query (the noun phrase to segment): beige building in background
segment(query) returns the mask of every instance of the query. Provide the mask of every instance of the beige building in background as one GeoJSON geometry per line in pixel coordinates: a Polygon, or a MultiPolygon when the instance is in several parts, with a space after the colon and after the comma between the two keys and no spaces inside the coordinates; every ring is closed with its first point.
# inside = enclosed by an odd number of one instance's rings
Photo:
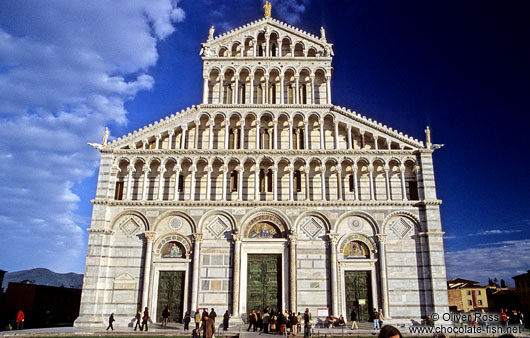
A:
{"type": "Polygon", "coordinates": [[[126,326],[138,309],[148,308],[154,321],[159,321],[164,306],[172,307],[172,320],[179,320],[184,312],[214,307],[219,315],[228,309],[234,318],[246,318],[248,311],[266,306],[303,312],[306,307],[316,316],[318,309],[348,317],[354,307],[362,320],[367,320],[371,308],[382,308],[387,322],[409,323],[433,312],[447,312],[448,304],[442,231],[434,178],[432,154],[436,146],[431,144],[428,129],[426,144],[346,108],[333,105],[331,88],[333,47],[326,39],[324,28],[317,37],[268,16],[218,36],[211,27],[208,40],[202,44],[203,82],[202,103],[169,116],[113,141],[93,145],[102,153],[91,224],[80,315],[75,323],[76,327],[101,326],[111,312],[115,313],[118,326],[126,326]]]}
{"type": "Polygon", "coordinates": [[[462,311],[467,312],[479,309],[488,309],[487,292],[487,286],[480,286],[478,282],[457,278],[448,281],[448,290],[449,306],[451,310],[462,311]]]}

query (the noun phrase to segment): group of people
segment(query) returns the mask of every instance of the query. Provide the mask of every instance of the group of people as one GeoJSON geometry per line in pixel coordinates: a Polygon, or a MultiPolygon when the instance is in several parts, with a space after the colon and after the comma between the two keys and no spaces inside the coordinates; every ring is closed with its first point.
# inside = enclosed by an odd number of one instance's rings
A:
{"type": "Polygon", "coordinates": [[[259,330],[265,334],[282,334],[289,333],[295,337],[302,328],[302,321],[304,324],[304,337],[309,337],[311,329],[311,314],[307,308],[306,309],[303,315],[299,312],[297,313],[293,311],[285,310],[285,312],[273,310],[269,307],[267,307],[263,310],[263,314],[260,310],[253,310],[249,313],[248,320],[249,325],[247,331],[253,330],[255,332],[259,330]]]}
{"type": "Polygon", "coordinates": [[[524,316],[522,312],[517,310],[514,310],[510,311],[507,309],[501,309],[499,315],[501,324],[504,326],[512,325],[517,326],[515,325],[520,325],[524,327],[524,316]]]}
{"type": "Polygon", "coordinates": [[[382,309],[379,310],[379,311],[375,308],[374,308],[371,314],[371,319],[373,322],[373,326],[374,330],[377,329],[382,329],[383,325],[384,317],[382,309]]]}

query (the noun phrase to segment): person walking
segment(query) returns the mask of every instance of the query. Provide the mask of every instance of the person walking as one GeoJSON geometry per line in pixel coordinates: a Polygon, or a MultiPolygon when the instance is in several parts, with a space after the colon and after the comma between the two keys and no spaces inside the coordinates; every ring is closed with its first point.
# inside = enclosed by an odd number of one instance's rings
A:
{"type": "Polygon", "coordinates": [[[215,323],[212,319],[208,317],[208,313],[203,319],[204,320],[199,330],[200,332],[201,330],[205,333],[203,333],[203,338],[212,338],[212,337],[215,333],[215,323]]]}
{"type": "Polygon", "coordinates": [[[263,328],[263,332],[264,334],[268,334],[269,332],[270,316],[270,315],[266,309],[262,317],[263,328]]]}
{"type": "Polygon", "coordinates": [[[18,330],[22,330],[24,327],[24,323],[25,317],[24,312],[20,309],[17,314],[16,319],[16,329],[18,330]]]}
{"type": "Polygon", "coordinates": [[[138,310],[135,316],[136,321],[134,329],[134,331],[136,331],[138,327],[142,332],[141,319],[142,319],[141,310],[138,310]]]}
{"type": "Polygon", "coordinates": [[[197,309],[194,316],[195,325],[196,325],[195,329],[198,330],[199,330],[200,325],[201,321],[201,314],[199,310],[200,309],[197,309]]]}
{"type": "Polygon", "coordinates": [[[223,331],[227,331],[227,330],[229,326],[229,320],[231,316],[228,310],[227,309],[223,317],[223,331]]]}
{"type": "Polygon", "coordinates": [[[162,322],[162,326],[167,326],[169,315],[170,317],[170,310],[168,306],[166,306],[162,313],[162,318],[163,316],[162,322]]]}
{"type": "Polygon", "coordinates": [[[185,314],[183,321],[184,323],[184,330],[187,331],[189,330],[189,324],[191,320],[190,314],[188,310],[185,314]]]}
{"type": "Polygon", "coordinates": [[[215,318],[216,320],[217,315],[214,309],[215,308],[212,308],[210,313],[209,313],[208,317],[213,320],[214,324],[215,322],[215,318]]]}
{"type": "Polygon", "coordinates": [[[148,324],[149,316],[149,312],[147,307],[145,307],[142,320],[142,331],[148,331],[148,324]]]}
{"type": "Polygon", "coordinates": [[[109,321],[108,319],[109,324],[106,330],[108,331],[109,327],[112,331],[114,331],[113,324],[114,320],[115,321],[114,317],[114,313],[111,313],[110,317],[109,315],[109,321]]]}
{"type": "Polygon", "coordinates": [[[250,331],[251,327],[254,327],[254,331],[256,331],[257,318],[254,310],[252,310],[248,318],[249,322],[249,326],[247,330],[248,333],[250,331]]]}
{"type": "Polygon", "coordinates": [[[352,310],[350,314],[350,318],[352,322],[351,330],[357,329],[359,329],[357,322],[357,314],[354,308],[352,308],[352,310]]]}

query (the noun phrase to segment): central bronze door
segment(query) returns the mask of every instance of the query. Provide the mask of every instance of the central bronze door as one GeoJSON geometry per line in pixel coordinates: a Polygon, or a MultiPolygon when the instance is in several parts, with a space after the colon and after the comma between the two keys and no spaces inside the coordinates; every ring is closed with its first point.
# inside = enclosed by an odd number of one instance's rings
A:
{"type": "Polygon", "coordinates": [[[369,320],[369,314],[372,310],[371,283],[369,271],[345,271],[345,283],[346,305],[347,314],[350,320],[352,309],[356,309],[357,317],[358,322],[364,322],[369,320]]]}
{"type": "Polygon", "coordinates": [[[169,321],[174,322],[182,322],[182,311],[184,288],[184,283],[185,271],[161,271],[159,276],[157,310],[157,322],[162,322],[162,313],[167,306],[171,310],[169,321]]]}
{"type": "Polygon", "coordinates": [[[262,310],[268,306],[272,309],[281,310],[281,255],[271,254],[273,255],[252,254],[248,254],[247,295],[247,312],[253,310],[262,310]]]}

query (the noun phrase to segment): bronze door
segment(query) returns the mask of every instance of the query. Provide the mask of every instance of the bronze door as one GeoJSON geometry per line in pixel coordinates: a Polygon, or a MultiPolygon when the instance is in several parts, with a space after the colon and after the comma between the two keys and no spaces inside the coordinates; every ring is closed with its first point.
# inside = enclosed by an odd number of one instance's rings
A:
{"type": "Polygon", "coordinates": [[[364,322],[369,320],[369,314],[372,310],[371,284],[370,271],[345,271],[345,285],[346,305],[346,309],[349,320],[353,309],[355,309],[357,316],[357,320],[360,322],[364,322]]]}
{"type": "Polygon", "coordinates": [[[248,257],[247,292],[247,313],[253,309],[263,311],[264,308],[268,306],[272,309],[281,310],[281,255],[272,255],[250,254],[248,257]]]}
{"type": "Polygon", "coordinates": [[[183,295],[184,291],[184,285],[185,271],[161,271],[159,276],[157,310],[157,322],[162,322],[162,313],[167,306],[171,310],[169,321],[176,322],[181,322],[182,320],[183,295]]]}

